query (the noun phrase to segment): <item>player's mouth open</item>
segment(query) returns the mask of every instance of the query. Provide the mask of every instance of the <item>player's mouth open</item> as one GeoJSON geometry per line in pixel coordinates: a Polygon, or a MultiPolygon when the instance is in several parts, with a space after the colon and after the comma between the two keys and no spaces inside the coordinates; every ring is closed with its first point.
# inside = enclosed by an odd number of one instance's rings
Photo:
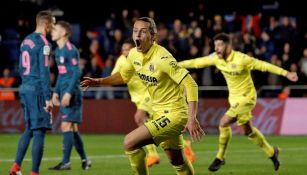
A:
{"type": "Polygon", "coordinates": [[[135,41],[137,49],[138,48],[142,47],[141,46],[141,43],[139,39],[136,39],[135,41]]]}

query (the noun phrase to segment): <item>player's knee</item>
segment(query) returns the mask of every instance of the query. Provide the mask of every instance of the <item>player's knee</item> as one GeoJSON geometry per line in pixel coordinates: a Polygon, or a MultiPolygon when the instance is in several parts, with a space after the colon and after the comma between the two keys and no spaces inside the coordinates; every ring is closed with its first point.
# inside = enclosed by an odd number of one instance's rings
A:
{"type": "Polygon", "coordinates": [[[236,119],[228,117],[229,116],[224,115],[220,120],[219,125],[219,127],[229,127],[232,123],[236,121],[236,119]]]}
{"type": "Polygon", "coordinates": [[[73,127],[72,123],[68,122],[62,122],[61,124],[61,128],[62,132],[64,132],[73,131],[73,127]]]}
{"type": "Polygon", "coordinates": [[[222,128],[227,126],[223,123],[221,121],[219,124],[219,127],[223,127],[222,128]]]}
{"type": "Polygon", "coordinates": [[[126,135],[124,139],[123,145],[125,150],[128,151],[134,150],[133,149],[133,142],[131,137],[129,136],[131,135],[126,135]]]}
{"type": "Polygon", "coordinates": [[[223,120],[220,120],[219,127],[223,127],[222,128],[230,126],[229,125],[229,124],[223,120]]]}

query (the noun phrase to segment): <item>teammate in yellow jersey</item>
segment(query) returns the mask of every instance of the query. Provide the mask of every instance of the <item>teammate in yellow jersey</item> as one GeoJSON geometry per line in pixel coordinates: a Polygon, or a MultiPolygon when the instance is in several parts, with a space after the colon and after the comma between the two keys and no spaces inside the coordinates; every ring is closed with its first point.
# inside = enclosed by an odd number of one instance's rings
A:
{"type": "Polygon", "coordinates": [[[175,170],[177,175],[191,175],[195,173],[192,164],[188,160],[184,158],[183,151],[183,140],[182,131],[187,128],[193,140],[199,141],[204,133],[200,126],[196,117],[198,100],[198,89],[197,85],[187,70],[178,66],[174,57],[163,47],[155,43],[157,29],[153,19],[146,17],[141,17],[135,21],[133,28],[133,37],[136,47],[130,50],[127,60],[127,64],[117,73],[105,78],[97,78],[97,79],[86,77],[81,83],[82,87],[87,88],[91,86],[124,84],[129,81],[135,73],[146,87],[151,99],[153,114],[153,120],[144,124],[127,134],[124,140],[124,149],[130,161],[131,167],[135,175],[145,175],[149,174],[146,164],[146,153],[142,147],[149,144],[154,144],[159,145],[163,148],[175,170]],[[185,97],[184,90],[187,92],[185,97]]]}
{"type": "Polygon", "coordinates": [[[232,50],[232,43],[230,37],[224,33],[219,33],[214,38],[215,52],[208,56],[198,58],[181,62],[178,64],[185,68],[202,68],[214,65],[221,71],[226,81],[229,91],[229,99],[230,107],[221,119],[219,125],[219,129],[220,133],[219,138],[219,149],[215,159],[209,167],[209,171],[217,171],[221,166],[225,164],[225,152],[231,138],[231,124],[237,121],[237,125],[242,127],[244,133],[252,143],[256,144],[261,147],[268,157],[272,160],[275,170],[277,171],[280,165],[278,158],[279,151],[277,147],[272,147],[266,140],[262,133],[257,128],[253,127],[251,120],[252,116],[251,112],[256,103],[256,91],[251,76],[251,70],[255,70],[266,71],[287,77],[291,81],[297,81],[298,79],[296,72],[289,72],[272,64],[256,59],[238,51],[232,50]]]}
{"type": "MultiPolygon", "coordinates": [[[[144,124],[147,120],[151,120],[151,119],[153,112],[151,108],[151,102],[150,97],[147,91],[146,87],[140,80],[138,76],[134,75],[135,76],[132,76],[128,83],[127,82],[129,92],[131,99],[132,102],[136,104],[137,110],[134,116],[134,119],[137,125],[140,126],[144,124]]],[[[112,71],[112,75],[120,71],[121,67],[122,67],[126,64],[126,60],[129,53],[130,49],[132,49],[134,45],[133,41],[128,40],[123,43],[122,48],[122,55],[118,58],[112,71]]],[[[148,152],[147,159],[147,166],[150,167],[160,162],[160,158],[158,154],[154,144],[145,145],[148,152]]],[[[188,159],[193,163],[195,160],[195,156],[191,146],[191,142],[188,140],[184,140],[184,153],[187,158],[188,159]]]]}

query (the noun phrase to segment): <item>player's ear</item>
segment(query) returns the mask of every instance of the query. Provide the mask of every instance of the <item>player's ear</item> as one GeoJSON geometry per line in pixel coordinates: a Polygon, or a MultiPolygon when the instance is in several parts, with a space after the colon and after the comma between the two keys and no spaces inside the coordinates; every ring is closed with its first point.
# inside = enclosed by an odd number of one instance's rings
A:
{"type": "Polygon", "coordinates": [[[152,33],[152,42],[156,41],[157,37],[157,34],[156,33],[152,33]]]}

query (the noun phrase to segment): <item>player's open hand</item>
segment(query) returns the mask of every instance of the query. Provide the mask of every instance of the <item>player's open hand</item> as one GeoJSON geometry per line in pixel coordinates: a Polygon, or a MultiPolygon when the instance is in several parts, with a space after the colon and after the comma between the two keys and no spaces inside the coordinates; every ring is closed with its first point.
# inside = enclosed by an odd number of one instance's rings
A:
{"type": "Polygon", "coordinates": [[[99,86],[99,79],[97,78],[84,77],[84,79],[80,84],[83,89],[86,90],[90,87],[99,86]]]}
{"type": "Polygon", "coordinates": [[[191,118],[193,119],[189,118],[185,129],[186,130],[187,128],[192,138],[192,141],[200,141],[202,136],[206,134],[205,133],[202,129],[197,119],[196,118],[196,117],[191,118]]]}
{"type": "Polygon", "coordinates": [[[296,72],[288,72],[287,76],[288,80],[295,82],[298,80],[298,77],[296,72]]]}
{"type": "Polygon", "coordinates": [[[51,101],[46,101],[46,107],[45,105],[44,110],[48,113],[50,113],[52,111],[53,107],[53,105],[51,101]]]}

